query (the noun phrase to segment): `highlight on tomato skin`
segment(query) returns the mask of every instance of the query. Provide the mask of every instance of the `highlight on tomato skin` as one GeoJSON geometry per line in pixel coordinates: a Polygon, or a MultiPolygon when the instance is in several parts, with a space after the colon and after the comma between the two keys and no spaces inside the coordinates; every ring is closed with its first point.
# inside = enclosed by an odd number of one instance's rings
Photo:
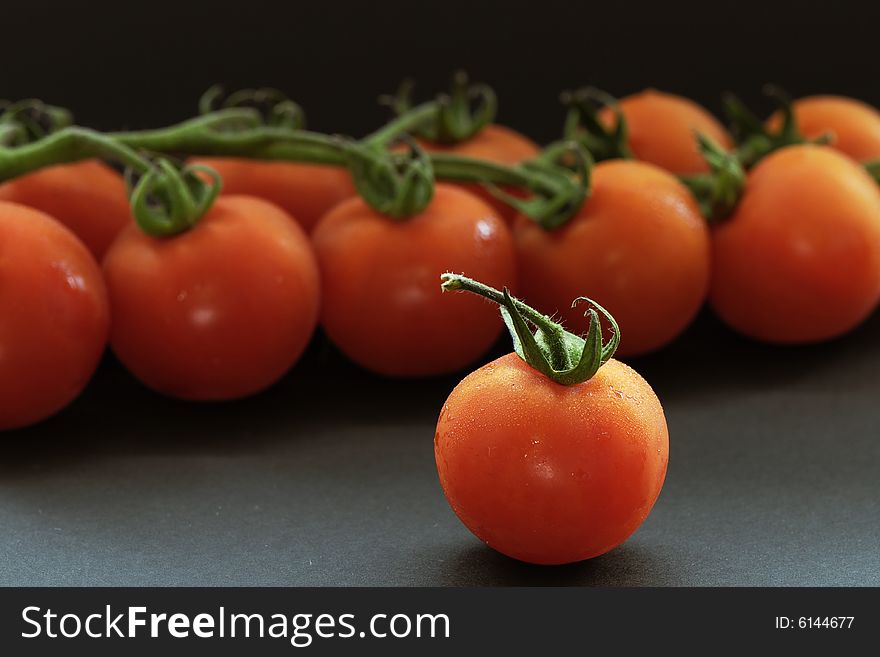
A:
{"type": "Polygon", "coordinates": [[[497,311],[480,300],[459,295],[442,295],[436,283],[438,276],[449,268],[471,272],[496,285],[517,278],[513,241],[507,226],[485,202],[456,186],[439,183],[428,208],[413,217],[397,220],[380,215],[359,198],[347,200],[329,212],[316,226],[312,238],[322,277],[321,324],[332,342],[353,361],[374,372],[393,377],[424,377],[459,371],[487,352],[503,328],[497,311]]]}
{"type": "Polygon", "coordinates": [[[598,163],[593,170],[591,194],[576,216],[558,229],[548,231],[522,216],[513,226],[520,275],[519,290],[523,300],[562,318],[566,326],[578,326],[583,319],[580,309],[571,308],[571,299],[584,294],[607,307],[620,324],[622,336],[618,354],[625,356],[641,355],[659,349],[677,337],[689,325],[707,299],[711,271],[709,230],[692,195],[673,175],[651,164],[630,160],[611,160],[598,163]]]}
{"type": "MultiPolygon", "coordinates": [[[[880,158],[880,110],[866,103],[849,97],[830,95],[818,95],[797,99],[791,104],[799,131],[806,139],[816,139],[825,135],[831,135],[830,146],[860,162],[866,162],[880,158]]],[[[767,128],[778,129],[781,122],[781,116],[778,111],[767,120],[767,128]]]]}
{"type": "MultiPolygon", "coordinates": [[[[685,97],[652,89],[647,90],[621,98],[618,103],[628,126],[628,145],[637,159],[651,163],[675,174],[688,174],[708,172],[709,168],[698,150],[694,135],[698,132],[708,137],[726,149],[732,148],[734,143],[728,131],[709,111],[693,101],[685,97]]],[[[612,126],[616,120],[612,108],[606,107],[599,112],[599,118],[607,125],[612,126]]]]}
{"type": "Polygon", "coordinates": [[[231,400],[255,394],[274,383],[297,362],[313,334],[317,321],[320,294],[318,270],[306,234],[281,208],[260,199],[243,196],[219,197],[210,211],[191,230],[169,238],[152,238],[133,226],[121,234],[106,256],[104,266],[113,317],[111,344],[113,351],[131,373],[149,387],[161,393],[188,400],[231,400]]]}
{"type": "Polygon", "coordinates": [[[859,325],[880,303],[880,189],[863,168],[852,159],[826,146],[799,145],[782,148],[763,159],[748,175],[744,193],[734,213],[713,229],[713,272],[710,302],[722,321],[749,337],[773,343],[788,344],[817,342],[843,335],[859,325]]]}
{"type": "Polygon", "coordinates": [[[317,164],[262,161],[239,158],[203,158],[193,158],[192,163],[209,166],[218,172],[223,182],[221,195],[246,195],[261,198],[279,206],[298,222],[306,232],[310,232],[321,217],[335,205],[356,195],[356,191],[350,175],[344,168],[317,164]]]}
{"type": "Polygon", "coordinates": [[[0,201],[0,310],[0,398],[0,431],[28,426],[52,416],[75,399],[88,383],[104,352],[109,330],[109,313],[106,291],[99,267],[81,241],[70,231],[45,213],[22,205],[0,201]]]}
{"type": "Polygon", "coordinates": [[[69,164],[54,165],[0,184],[0,200],[18,203],[34,208],[48,214],[71,230],[87,247],[99,263],[120,230],[133,223],[125,183],[121,175],[100,161],[92,160],[69,164]]]}
{"type": "MultiPolygon", "coordinates": [[[[503,305],[518,351],[501,357],[467,375],[452,391],[441,410],[433,443],[439,480],[452,509],[469,530],[493,549],[513,558],[535,564],[566,564],[596,557],[621,544],[644,522],[657,500],[664,481],[668,462],[669,436],[663,409],[651,386],[630,367],[612,358],[616,338],[605,345],[597,315],[590,309],[589,329],[580,342],[550,319],[518,301],[495,290],[480,291],[480,284],[465,278],[465,286],[446,287],[463,278],[445,274],[444,289],[461,289],[492,298],[503,305]],[[542,330],[530,339],[543,341],[544,346],[525,347],[529,335],[525,322],[531,322],[542,330]],[[560,348],[569,353],[563,370],[550,362],[560,348]],[[593,368],[582,369],[584,358],[593,368]]],[[[620,337],[616,323],[612,324],[614,335],[620,337]]]]}

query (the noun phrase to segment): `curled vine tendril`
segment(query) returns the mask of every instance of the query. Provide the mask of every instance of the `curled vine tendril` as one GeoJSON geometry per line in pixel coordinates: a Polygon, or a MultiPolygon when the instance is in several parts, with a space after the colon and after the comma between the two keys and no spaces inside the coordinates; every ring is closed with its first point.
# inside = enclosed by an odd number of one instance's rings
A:
{"type": "Polygon", "coordinates": [[[305,113],[301,106],[287,97],[283,92],[272,88],[241,89],[227,95],[222,85],[214,85],[203,94],[199,102],[200,114],[207,115],[219,110],[249,108],[259,113],[264,125],[280,128],[287,128],[293,130],[300,130],[305,128],[306,122],[305,113]]]}
{"type": "MultiPolygon", "coordinates": [[[[482,83],[471,84],[466,73],[460,70],[454,75],[449,93],[440,94],[435,98],[436,110],[432,120],[424,122],[414,133],[419,137],[428,141],[440,144],[453,144],[468,140],[473,137],[494,120],[497,113],[497,98],[492,88],[482,83]]],[[[405,80],[394,95],[381,97],[380,102],[391,107],[398,116],[404,115],[413,108],[412,95],[414,85],[412,80],[405,80]]]]}
{"type": "Polygon", "coordinates": [[[777,129],[769,127],[737,97],[730,92],[723,95],[724,110],[730,122],[732,131],[738,143],[737,156],[742,166],[749,169],[766,156],[774,151],[787,146],[806,143],[825,144],[831,140],[831,134],[824,134],[814,139],[807,139],[800,131],[793,108],[792,100],[789,94],[779,86],[767,84],[763,87],[764,94],[775,102],[781,115],[781,120],[777,129]]]}
{"type": "Polygon", "coordinates": [[[512,338],[515,352],[529,365],[557,383],[564,385],[575,385],[591,379],[601,366],[612,358],[620,342],[620,329],[613,316],[603,307],[591,299],[580,297],[574,300],[572,308],[583,301],[590,306],[585,314],[588,319],[587,332],[582,336],[567,331],[563,326],[512,296],[506,288],[500,291],[464,276],[452,273],[446,273],[441,276],[441,290],[446,291],[464,291],[479,295],[496,303],[501,307],[501,314],[512,338]],[[608,342],[604,341],[600,315],[611,328],[611,336],[608,342]]]}
{"type": "Polygon", "coordinates": [[[405,137],[400,140],[407,148],[391,150],[359,142],[340,142],[345,151],[348,165],[357,191],[371,207],[383,214],[393,218],[404,218],[421,212],[432,201],[434,185],[434,174],[431,160],[427,153],[411,138],[405,137]]]}
{"type": "Polygon", "coordinates": [[[551,230],[559,227],[569,220],[582,206],[590,192],[593,162],[591,154],[575,141],[560,141],[547,146],[538,157],[521,163],[519,167],[530,174],[535,182],[530,186],[531,195],[524,199],[512,195],[493,184],[488,185],[491,192],[497,197],[540,224],[543,228],[551,230]]]}
{"type": "Polygon", "coordinates": [[[624,115],[616,98],[610,94],[594,87],[584,87],[578,90],[564,92],[561,96],[562,103],[568,108],[563,130],[564,138],[578,142],[589,152],[596,161],[621,158],[632,159],[633,155],[628,143],[628,126],[624,115]],[[611,126],[600,120],[599,113],[603,108],[607,108],[614,114],[614,122],[611,126]]]}
{"type": "Polygon", "coordinates": [[[135,181],[130,169],[125,176],[131,189],[131,205],[137,223],[144,232],[155,237],[166,237],[188,230],[208,211],[219,194],[222,182],[218,173],[210,167],[199,165],[182,165],[162,156],[156,160],[153,166],[135,181]]]}
{"type": "Polygon", "coordinates": [[[38,99],[27,99],[14,102],[0,100],[0,145],[7,146],[17,146],[36,141],[72,125],[73,121],[72,114],[65,108],[47,104],[38,99]]]}

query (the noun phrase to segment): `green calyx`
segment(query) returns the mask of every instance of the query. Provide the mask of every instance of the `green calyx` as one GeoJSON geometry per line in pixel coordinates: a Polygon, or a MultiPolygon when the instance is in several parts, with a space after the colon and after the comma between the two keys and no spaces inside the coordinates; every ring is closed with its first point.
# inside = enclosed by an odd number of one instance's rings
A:
{"type": "Polygon", "coordinates": [[[70,126],[61,128],[33,141],[11,146],[0,143],[0,183],[54,165],[72,163],[95,158],[111,161],[125,167],[133,214],[140,228],[149,235],[163,237],[179,233],[192,227],[210,208],[220,189],[219,175],[209,167],[175,165],[168,159],[160,158],[154,162],[136,149],[111,136],[79,126],[70,126]],[[135,184],[130,183],[135,175],[140,176],[135,184]],[[207,174],[208,181],[197,173],[207,174]]]}
{"type": "Polygon", "coordinates": [[[574,300],[573,307],[582,301],[591,305],[585,315],[589,320],[587,334],[582,337],[566,331],[563,326],[510,295],[507,289],[500,291],[458,274],[446,273],[441,276],[441,288],[445,291],[461,290],[473,293],[499,304],[504,321],[512,336],[515,352],[528,364],[555,382],[564,385],[575,385],[591,379],[601,366],[612,357],[620,341],[619,327],[610,313],[592,300],[582,297],[574,300]],[[611,337],[606,343],[603,339],[599,314],[605,318],[612,330],[611,337]],[[529,325],[535,326],[534,334],[529,325]]]}
{"type": "Polygon", "coordinates": [[[340,146],[344,151],[349,170],[358,193],[377,212],[394,219],[403,219],[416,215],[426,208],[433,197],[434,187],[434,175],[432,163],[426,152],[412,140],[403,140],[407,147],[406,151],[390,151],[383,146],[364,142],[340,141],[340,146]]]}
{"type": "Polygon", "coordinates": [[[154,165],[147,170],[133,186],[131,193],[131,206],[138,225],[146,234],[156,237],[166,237],[178,234],[192,228],[202,216],[206,214],[219,194],[221,187],[220,175],[210,167],[198,165],[179,166],[164,158],[159,158],[154,165]],[[207,174],[208,180],[197,174],[207,174]]]}
{"type": "MultiPolygon", "coordinates": [[[[397,220],[419,214],[431,203],[435,179],[482,184],[498,197],[549,230],[557,227],[576,214],[589,193],[591,158],[576,142],[553,144],[533,160],[511,166],[449,153],[427,153],[410,136],[438,117],[438,102],[428,102],[413,108],[361,140],[305,130],[301,109],[274,90],[245,90],[225,97],[219,88],[212,88],[201,100],[202,115],[161,129],[104,133],[75,126],[62,127],[70,122],[69,114],[34,101],[0,106],[0,182],[49,166],[95,158],[116,162],[140,177],[131,190],[136,217],[143,231],[156,236],[173,235],[193,226],[200,212],[207,211],[219,188],[190,169],[151,158],[199,156],[229,157],[347,167],[361,196],[375,211],[397,220]],[[505,192],[509,186],[525,191],[525,199],[505,192]],[[393,149],[395,141],[409,145],[406,149],[393,149]]],[[[455,91],[444,103],[447,127],[461,136],[490,118],[495,95],[469,86],[460,76],[455,91]],[[462,100],[483,97],[476,111],[462,100]]]]}
{"type": "Polygon", "coordinates": [[[775,131],[767,127],[763,121],[749,109],[734,95],[729,93],[724,95],[723,100],[725,113],[728,117],[732,131],[738,143],[737,156],[742,166],[748,169],[752,167],[759,161],[771,153],[787,146],[806,143],[825,144],[830,141],[830,135],[824,135],[812,140],[805,138],[800,131],[794,112],[791,98],[784,90],[774,85],[766,85],[764,89],[765,94],[776,102],[783,118],[780,125],[775,131]]]}
{"type": "MultiPolygon", "coordinates": [[[[433,104],[433,111],[413,132],[416,136],[438,144],[455,144],[472,138],[486,126],[494,121],[497,111],[497,98],[493,90],[485,84],[470,84],[466,73],[459,71],[453,77],[450,93],[438,95],[433,104]]],[[[381,98],[382,102],[390,106],[400,119],[416,109],[412,104],[413,82],[407,79],[401,85],[397,93],[393,96],[381,98]]]]}
{"type": "Polygon", "coordinates": [[[238,109],[249,108],[258,112],[262,120],[263,125],[294,130],[305,129],[306,119],[305,113],[301,106],[290,99],[279,90],[271,88],[246,89],[238,90],[227,95],[221,85],[214,85],[203,94],[199,102],[199,110],[202,115],[208,115],[224,109],[238,109]]]}
{"type": "Polygon", "coordinates": [[[698,133],[696,136],[699,148],[710,168],[710,173],[678,176],[680,180],[688,187],[695,197],[703,215],[710,223],[722,220],[731,215],[739,202],[746,184],[746,173],[736,153],[727,152],[718,144],[706,136],[698,133]]]}
{"type": "Polygon", "coordinates": [[[72,125],[73,121],[72,114],[65,108],[49,105],[37,99],[27,99],[15,102],[0,101],[0,146],[10,147],[23,145],[35,141],[72,125]]]}
{"type": "Polygon", "coordinates": [[[581,89],[562,93],[561,101],[568,107],[563,132],[565,139],[577,141],[589,152],[596,161],[612,159],[633,159],[633,154],[628,144],[628,129],[625,117],[616,98],[605,92],[592,87],[586,87],[581,89]],[[599,119],[599,111],[603,108],[609,108],[615,116],[614,125],[608,126],[599,119]]]}
{"type": "Polygon", "coordinates": [[[865,162],[864,166],[867,171],[874,179],[880,185],[880,159],[865,162]]]}

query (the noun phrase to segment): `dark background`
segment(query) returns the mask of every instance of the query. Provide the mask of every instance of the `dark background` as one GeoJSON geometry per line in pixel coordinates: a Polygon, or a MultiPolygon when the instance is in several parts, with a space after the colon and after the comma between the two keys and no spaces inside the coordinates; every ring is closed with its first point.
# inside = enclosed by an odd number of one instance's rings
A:
{"type": "MultiPolygon", "coordinates": [[[[0,584],[408,585],[412,584],[799,585],[880,584],[880,384],[880,315],[842,341],[790,350],[759,345],[730,334],[708,312],[670,349],[632,363],[653,385],[666,408],[671,438],[670,470],[661,498],[647,522],[625,545],[598,559],[562,568],[537,568],[511,561],[480,545],[454,517],[438,486],[431,442],[437,413],[460,375],[413,383],[380,379],[352,366],[319,335],[302,362],[276,387],[252,399],[225,405],[183,404],[149,393],[109,356],[83,397],[58,417],[31,429],[5,434],[0,462],[0,584]]],[[[839,92],[880,104],[879,3],[799,2],[576,3],[572,2],[261,2],[7,3],[0,14],[3,61],[0,97],[36,96],[73,108],[81,123],[106,129],[167,124],[194,114],[197,96],[210,84],[278,86],[304,105],[315,129],[361,134],[379,125],[388,115],[374,100],[412,74],[425,96],[446,85],[449,74],[460,66],[495,86],[501,100],[500,119],[546,142],[558,136],[563,113],[556,99],[560,90],[590,82],[620,95],[649,86],[684,93],[717,110],[719,92],[729,89],[766,111],[759,88],[771,80],[794,93],[839,92]]]]}
{"type": "Polygon", "coordinates": [[[38,97],[73,109],[80,123],[103,129],[138,128],[175,122],[195,113],[197,98],[210,85],[220,81],[232,88],[274,85],[302,104],[314,129],[360,135],[382,123],[389,115],[374,102],[379,94],[394,91],[402,78],[413,75],[424,98],[446,87],[450,73],[460,67],[496,88],[501,102],[500,119],[544,142],[558,137],[563,114],[557,95],[564,89],[591,83],[619,95],[651,87],[686,94],[718,112],[720,91],[733,90],[761,111],[771,109],[760,93],[764,82],[777,82],[795,95],[833,91],[880,104],[880,61],[877,57],[880,3],[815,0],[664,1],[588,2],[573,0],[405,0],[320,2],[248,0],[117,2],[62,2],[4,3],[0,24],[3,59],[0,98],[38,97]]]}

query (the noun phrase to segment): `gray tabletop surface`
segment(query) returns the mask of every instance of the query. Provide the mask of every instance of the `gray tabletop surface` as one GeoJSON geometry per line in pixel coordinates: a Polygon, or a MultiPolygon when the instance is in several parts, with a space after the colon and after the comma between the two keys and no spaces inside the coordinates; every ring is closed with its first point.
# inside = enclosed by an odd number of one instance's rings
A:
{"type": "Polygon", "coordinates": [[[683,338],[663,352],[631,363],[651,382],[665,406],[672,449],[666,485],[649,519],[624,545],[597,559],[564,567],[536,567],[510,560],[485,547],[460,524],[446,503],[436,476],[432,443],[437,413],[459,375],[415,382],[380,379],[350,365],[319,334],[302,362],[278,385],[253,399],[222,405],[189,404],[165,399],[142,388],[109,356],[83,397],[63,413],[37,427],[4,434],[0,478],[0,585],[608,585],[880,585],[880,315],[844,339],[820,346],[777,349],[735,337],[705,312],[683,338]]]}

